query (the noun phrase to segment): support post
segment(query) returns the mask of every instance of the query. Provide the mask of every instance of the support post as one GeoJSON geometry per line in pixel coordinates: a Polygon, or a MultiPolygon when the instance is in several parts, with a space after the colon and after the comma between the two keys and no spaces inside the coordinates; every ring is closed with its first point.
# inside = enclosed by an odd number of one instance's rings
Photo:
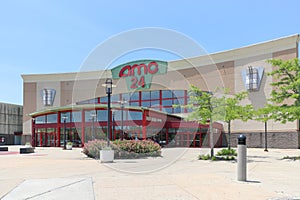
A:
{"type": "Polygon", "coordinates": [[[247,177],[247,153],[246,140],[246,136],[241,134],[238,138],[238,147],[237,164],[237,177],[238,181],[246,181],[247,177]]]}

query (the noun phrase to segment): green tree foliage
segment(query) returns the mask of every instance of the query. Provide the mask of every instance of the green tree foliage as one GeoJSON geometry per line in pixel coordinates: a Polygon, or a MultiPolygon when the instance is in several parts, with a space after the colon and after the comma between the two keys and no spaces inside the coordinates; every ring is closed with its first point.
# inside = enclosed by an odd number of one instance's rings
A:
{"type": "Polygon", "coordinates": [[[261,108],[259,108],[259,109],[255,111],[255,120],[259,121],[264,122],[264,123],[269,121],[269,120],[273,118],[274,106],[270,104],[266,104],[265,107],[261,108]]]}
{"type": "Polygon", "coordinates": [[[248,92],[241,92],[233,95],[229,95],[229,90],[225,89],[226,90],[218,90],[214,96],[212,93],[203,91],[195,86],[191,85],[189,92],[189,96],[190,100],[186,106],[183,107],[192,109],[192,112],[188,115],[188,120],[198,121],[198,122],[203,124],[207,124],[214,121],[225,121],[228,125],[228,130],[229,136],[228,147],[230,150],[230,142],[231,144],[230,137],[231,131],[230,129],[232,121],[238,119],[245,121],[252,119],[254,112],[252,105],[247,105],[243,106],[239,103],[248,96],[248,92]]]}
{"type": "Polygon", "coordinates": [[[239,119],[243,121],[246,121],[253,118],[254,114],[254,110],[252,105],[251,104],[243,105],[240,104],[242,100],[248,97],[248,93],[247,92],[243,92],[237,93],[233,95],[229,95],[229,91],[225,89],[225,92],[222,98],[223,98],[224,106],[225,111],[224,120],[228,125],[228,149],[232,148],[231,147],[231,122],[234,120],[239,119]]]}
{"type": "Polygon", "coordinates": [[[203,91],[192,84],[188,92],[189,96],[189,100],[188,104],[183,107],[187,108],[192,109],[192,111],[189,115],[187,119],[190,120],[197,121],[200,123],[204,124],[208,124],[213,115],[213,102],[212,93],[207,92],[203,91]]]}
{"type": "Polygon", "coordinates": [[[283,123],[290,121],[294,121],[300,118],[300,103],[299,99],[300,73],[299,74],[300,67],[298,58],[287,60],[287,61],[279,59],[274,59],[267,61],[274,66],[274,70],[267,74],[273,77],[273,81],[270,85],[274,87],[271,93],[271,97],[269,100],[275,103],[274,105],[270,106],[271,112],[272,118],[283,123]]]}

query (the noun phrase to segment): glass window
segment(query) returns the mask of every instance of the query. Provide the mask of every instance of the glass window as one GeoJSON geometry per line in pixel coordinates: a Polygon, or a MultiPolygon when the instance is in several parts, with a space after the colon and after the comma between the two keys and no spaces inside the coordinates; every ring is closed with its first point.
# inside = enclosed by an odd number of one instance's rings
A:
{"type": "MultiPolygon", "coordinates": [[[[113,119],[116,121],[121,121],[122,111],[122,110],[114,110],[113,113],[113,119]]],[[[126,110],[123,110],[123,115],[123,119],[125,119],[126,110]]]]}
{"type": "Polygon", "coordinates": [[[46,122],[45,114],[44,116],[40,116],[35,118],[35,123],[38,124],[42,124],[46,122]]]}
{"type": "Polygon", "coordinates": [[[173,111],[172,107],[168,108],[163,108],[163,111],[167,113],[172,113],[173,111]]]}
{"type": "Polygon", "coordinates": [[[173,91],[174,97],[174,98],[183,97],[184,97],[184,95],[185,91],[183,90],[175,90],[173,91]]]}
{"type": "Polygon", "coordinates": [[[50,114],[48,115],[47,116],[47,123],[57,123],[57,114],[50,114]]]}
{"type": "Polygon", "coordinates": [[[106,96],[104,97],[100,97],[100,103],[106,103],[107,101],[107,97],[106,96]]]}
{"type": "Polygon", "coordinates": [[[131,100],[139,100],[139,92],[135,92],[131,94],[130,99],[131,100]]]}
{"type": "Polygon", "coordinates": [[[150,91],[143,91],[142,94],[142,100],[150,100],[150,91]]]}
{"type": "Polygon", "coordinates": [[[127,94],[122,94],[122,98],[120,98],[126,100],[124,101],[129,101],[130,93],[125,93],[127,94]]]}
{"type": "Polygon", "coordinates": [[[168,131],[168,133],[176,133],[178,131],[174,128],[169,128],[168,131]]]}
{"type": "Polygon", "coordinates": [[[108,119],[108,111],[106,110],[97,110],[97,120],[100,121],[107,121],[108,119]]]}
{"type": "Polygon", "coordinates": [[[171,99],[169,100],[162,100],[162,105],[165,106],[172,106],[172,104],[173,104],[171,99]]]}
{"type": "Polygon", "coordinates": [[[72,112],[72,122],[81,122],[82,120],[82,115],[81,111],[74,111],[76,112],[72,112]]]}
{"type": "Polygon", "coordinates": [[[159,106],[160,105],[160,101],[158,100],[152,100],[151,102],[151,106],[159,106]]]}
{"type": "MultiPolygon", "coordinates": [[[[179,105],[183,106],[184,104],[184,98],[179,98],[181,99],[173,99],[173,105],[179,105]]],[[[177,112],[176,111],[176,113],[177,113],[177,112]]]]}
{"type": "Polygon", "coordinates": [[[142,106],[145,107],[150,107],[150,101],[142,101],[142,106]]]}
{"type": "Polygon", "coordinates": [[[92,120],[92,116],[95,116],[96,118],[95,114],[96,116],[95,111],[96,110],[88,110],[90,111],[85,111],[85,122],[91,122],[92,120]]]}
{"type": "Polygon", "coordinates": [[[160,97],[159,91],[151,91],[151,99],[159,99],[160,97]]]}
{"type": "Polygon", "coordinates": [[[129,114],[129,119],[127,120],[142,120],[142,112],[136,111],[129,111],[128,116],[129,114]]]}
{"type": "Polygon", "coordinates": [[[70,112],[63,112],[65,113],[61,113],[61,123],[64,123],[64,118],[68,124],[69,121],[70,123],[70,112]]]}
{"type": "Polygon", "coordinates": [[[118,94],[114,95],[112,95],[111,100],[113,102],[117,102],[121,99],[119,97],[121,96],[118,94]]]}
{"type": "Polygon", "coordinates": [[[130,106],[139,106],[139,102],[137,101],[135,102],[130,102],[130,106]]]}
{"type": "Polygon", "coordinates": [[[92,99],[88,101],[89,104],[93,104],[98,103],[98,98],[94,98],[96,99],[92,99]]]}
{"type": "Polygon", "coordinates": [[[174,108],[173,107],[174,113],[182,113],[182,108],[178,107],[174,108]]]}
{"type": "Polygon", "coordinates": [[[162,90],[162,98],[172,98],[172,92],[169,90],[162,90]]]}

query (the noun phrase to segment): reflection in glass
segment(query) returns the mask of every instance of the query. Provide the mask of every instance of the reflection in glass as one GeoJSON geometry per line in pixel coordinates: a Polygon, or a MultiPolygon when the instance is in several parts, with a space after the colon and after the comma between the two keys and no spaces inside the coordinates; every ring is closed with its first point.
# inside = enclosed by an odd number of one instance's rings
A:
{"type": "Polygon", "coordinates": [[[159,99],[160,98],[159,91],[160,90],[155,90],[157,91],[151,91],[151,99],[159,99]]]}
{"type": "Polygon", "coordinates": [[[139,106],[139,102],[137,101],[135,102],[130,102],[130,106],[139,106]]]}
{"type": "Polygon", "coordinates": [[[172,98],[172,92],[169,90],[162,90],[162,98],[172,98]]]}
{"type": "Polygon", "coordinates": [[[150,100],[150,91],[143,91],[142,94],[142,100],[150,100]]]}
{"type": "Polygon", "coordinates": [[[72,113],[72,122],[81,122],[82,118],[82,114],[81,111],[75,111],[73,112],[72,113]]]}
{"type": "Polygon", "coordinates": [[[61,123],[64,123],[64,117],[66,119],[66,123],[69,123],[71,119],[70,114],[70,112],[62,112],[61,115],[61,123]]]}
{"type": "Polygon", "coordinates": [[[131,100],[139,100],[139,92],[135,92],[131,94],[130,99],[131,100]]]}
{"type": "Polygon", "coordinates": [[[46,120],[45,116],[40,116],[35,118],[35,123],[38,124],[42,124],[46,122],[46,120]]]}
{"type": "Polygon", "coordinates": [[[100,121],[107,121],[108,119],[107,110],[97,110],[97,120],[100,121]]]}

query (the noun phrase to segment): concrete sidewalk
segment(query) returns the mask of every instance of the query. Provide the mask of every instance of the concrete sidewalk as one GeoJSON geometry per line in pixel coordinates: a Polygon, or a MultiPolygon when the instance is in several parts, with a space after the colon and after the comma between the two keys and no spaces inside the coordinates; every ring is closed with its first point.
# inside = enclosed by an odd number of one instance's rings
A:
{"type": "MultiPolygon", "coordinates": [[[[111,200],[136,199],[140,200],[161,199],[175,200],[220,199],[300,199],[300,161],[282,160],[283,156],[300,156],[300,149],[269,149],[269,152],[265,152],[261,149],[248,149],[248,176],[247,182],[238,182],[236,176],[236,162],[230,161],[201,161],[196,159],[199,154],[207,154],[210,149],[185,149],[181,148],[163,149],[163,157],[157,158],[122,160],[117,160],[113,163],[107,164],[102,164],[97,160],[90,159],[81,153],[81,149],[65,150],[58,148],[36,148],[36,153],[23,155],[18,154],[0,155],[0,198],[5,200],[12,199],[88,199],[111,200]]],[[[11,145],[9,149],[12,153],[19,148],[11,145]]]]}

